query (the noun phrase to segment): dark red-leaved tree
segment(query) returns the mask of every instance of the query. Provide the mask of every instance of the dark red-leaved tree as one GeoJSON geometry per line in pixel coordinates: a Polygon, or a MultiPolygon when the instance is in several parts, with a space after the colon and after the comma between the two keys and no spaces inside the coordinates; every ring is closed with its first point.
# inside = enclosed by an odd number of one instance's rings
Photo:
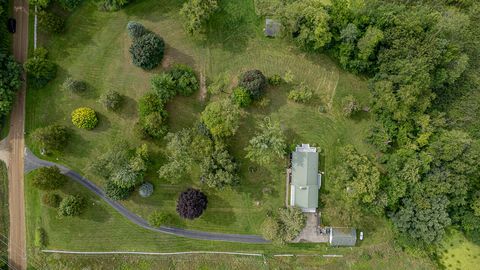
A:
{"type": "Polygon", "coordinates": [[[188,188],[187,190],[181,193],[177,202],[177,207],[176,209],[178,214],[182,217],[188,219],[194,219],[199,217],[203,212],[206,209],[208,200],[205,194],[198,190],[192,188],[188,188]]]}

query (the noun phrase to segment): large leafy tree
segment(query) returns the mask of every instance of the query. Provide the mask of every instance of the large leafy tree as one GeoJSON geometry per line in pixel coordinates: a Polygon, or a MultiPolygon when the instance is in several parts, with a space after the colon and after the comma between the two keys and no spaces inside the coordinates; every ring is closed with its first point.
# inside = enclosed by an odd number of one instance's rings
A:
{"type": "Polygon", "coordinates": [[[12,56],[8,56],[0,52],[0,117],[6,115],[10,110],[13,103],[16,91],[19,89],[20,85],[21,68],[19,64],[17,64],[12,56]]]}
{"type": "Polygon", "coordinates": [[[403,200],[403,205],[399,211],[394,215],[393,220],[395,224],[400,231],[408,233],[412,238],[429,243],[435,242],[441,240],[445,232],[446,227],[451,224],[451,220],[448,214],[447,209],[449,201],[445,196],[425,197],[421,195],[416,198],[407,198],[403,200]]]}
{"type": "Polygon", "coordinates": [[[48,52],[45,48],[39,47],[34,51],[33,56],[24,63],[24,67],[35,86],[40,87],[44,86],[51,80],[56,76],[57,66],[52,62],[48,58],[48,52]]]}
{"type": "Polygon", "coordinates": [[[341,161],[337,179],[344,189],[346,197],[350,199],[354,204],[357,203],[371,204],[376,200],[380,186],[380,172],[373,162],[366,156],[361,154],[351,145],[346,145],[341,152],[341,161]]]}
{"type": "Polygon", "coordinates": [[[211,156],[206,157],[201,164],[201,181],[205,183],[210,187],[221,188],[227,186],[237,185],[239,181],[239,177],[237,173],[238,167],[233,158],[226,149],[219,148],[214,151],[211,156]]]}
{"type": "Polygon", "coordinates": [[[61,173],[59,168],[55,166],[50,167],[42,167],[36,170],[34,175],[32,178],[32,185],[37,188],[43,190],[53,190],[57,189],[61,187],[65,184],[67,180],[66,176],[61,173]]]}
{"type": "Polygon", "coordinates": [[[233,104],[230,100],[225,99],[216,101],[209,103],[201,115],[201,119],[207,127],[213,136],[223,138],[221,137],[226,137],[233,136],[236,132],[238,128],[240,121],[241,112],[237,105],[233,104]]]}
{"type": "Polygon", "coordinates": [[[285,153],[285,149],[286,145],[285,141],[285,137],[281,128],[279,122],[270,120],[272,119],[265,117],[258,125],[260,131],[249,141],[249,144],[246,148],[247,153],[246,157],[251,160],[260,164],[265,165],[270,163],[277,158],[282,157],[285,153]]]}
{"type": "Polygon", "coordinates": [[[191,35],[200,33],[204,29],[205,25],[214,12],[218,9],[218,5],[217,0],[189,0],[184,3],[180,13],[184,20],[184,26],[186,31],[191,35]]]}
{"type": "Polygon", "coordinates": [[[292,35],[295,42],[301,47],[308,50],[319,50],[325,47],[332,40],[332,35],[329,29],[329,21],[330,17],[321,0],[303,0],[301,1],[293,1],[288,5],[285,6],[282,16],[282,21],[286,28],[292,35]]]}
{"type": "Polygon", "coordinates": [[[31,135],[33,139],[41,148],[46,150],[46,152],[55,151],[59,151],[63,149],[68,141],[69,135],[66,127],[61,125],[52,125],[37,129],[31,135]]]}

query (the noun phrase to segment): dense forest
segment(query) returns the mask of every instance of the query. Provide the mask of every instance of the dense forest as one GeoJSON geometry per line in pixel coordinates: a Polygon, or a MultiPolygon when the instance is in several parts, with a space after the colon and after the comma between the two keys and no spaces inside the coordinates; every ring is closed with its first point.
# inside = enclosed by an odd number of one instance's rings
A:
{"type": "Polygon", "coordinates": [[[0,0],[0,72],[0,129],[2,128],[5,116],[9,113],[14,101],[16,92],[20,86],[20,75],[21,69],[20,65],[15,62],[11,53],[11,35],[6,28],[8,16],[9,4],[9,0],[0,0]]]}
{"type": "Polygon", "coordinates": [[[455,226],[463,230],[468,237],[478,242],[480,238],[480,183],[479,172],[480,150],[478,126],[479,54],[480,36],[478,32],[480,3],[474,0],[426,0],[422,1],[394,0],[332,0],[330,5],[324,5],[320,0],[276,1],[257,1],[257,8],[262,15],[273,16],[280,20],[285,28],[285,37],[306,51],[321,52],[331,55],[346,70],[367,76],[372,97],[371,111],[375,121],[368,140],[379,152],[375,157],[364,156],[351,147],[345,148],[335,180],[346,189],[345,204],[353,208],[352,215],[360,215],[364,212],[388,215],[399,233],[399,241],[410,246],[422,246],[441,240],[449,226],[455,226]]]}

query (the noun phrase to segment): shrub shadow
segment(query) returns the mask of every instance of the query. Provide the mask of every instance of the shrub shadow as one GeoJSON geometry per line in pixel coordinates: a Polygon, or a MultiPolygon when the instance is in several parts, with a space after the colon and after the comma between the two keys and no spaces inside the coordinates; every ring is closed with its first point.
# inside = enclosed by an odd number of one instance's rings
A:
{"type": "Polygon", "coordinates": [[[128,119],[134,119],[138,118],[138,114],[137,103],[134,99],[128,96],[124,95],[122,95],[122,100],[120,106],[120,108],[115,111],[115,112],[123,118],[128,119]]]}

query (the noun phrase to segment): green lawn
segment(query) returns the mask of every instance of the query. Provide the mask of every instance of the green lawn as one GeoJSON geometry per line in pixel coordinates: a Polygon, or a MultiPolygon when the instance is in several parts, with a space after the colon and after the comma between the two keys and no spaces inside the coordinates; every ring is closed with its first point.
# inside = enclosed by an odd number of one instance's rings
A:
{"type": "Polygon", "coordinates": [[[445,268],[449,270],[455,270],[459,269],[464,270],[471,270],[478,269],[478,265],[480,264],[480,246],[477,245],[465,238],[463,234],[455,230],[452,230],[439,246],[438,249],[440,256],[440,261],[445,268]]]}
{"type": "MultiPolygon", "coordinates": [[[[281,122],[289,137],[289,141],[297,143],[306,142],[317,145],[323,150],[324,164],[321,165],[328,175],[332,169],[337,148],[346,143],[352,143],[363,150],[368,150],[363,140],[370,120],[346,120],[337,113],[338,99],[347,93],[355,94],[362,101],[368,101],[368,92],[364,80],[339,70],[331,60],[322,55],[309,55],[299,51],[281,39],[270,39],[263,37],[262,22],[253,12],[253,2],[222,1],[222,12],[214,17],[205,40],[187,37],[177,19],[178,1],[162,1],[159,9],[159,1],[142,1],[116,13],[98,12],[94,4],[88,3],[69,18],[66,34],[48,40],[44,36],[39,40],[50,50],[50,57],[60,66],[57,78],[45,88],[30,90],[27,99],[27,134],[39,127],[52,123],[61,123],[70,127],[73,134],[71,141],[64,154],[50,158],[77,170],[101,186],[104,180],[88,172],[87,165],[98,155],[110,147],[113,141],[124,138],[134,147],[141,143],[134,135],[131,127],[137,122],[136,102],[149,88],[149,79],[152,73],[160,72],[162,67],[148,73],[132,65],[128,49],[131,42],[126,33],[125,26],[129,20],[137,20],[166,39],[167,47],[164,65],[174,62],[188,63],[211,79],[222,72],[230,74],[233,80],[244,70],[258,68],[267,75],[283,74],[289,69],[295,76],[297,81],[307,83],[316,93],[315,101],[308,105],[301,105],[287,102],[288,87],[269,88],[267,97],[272,101],[267,108],[250,108],[237,135],[231,139],[231,148],[241,167],[242,182],[239,187],[219,191],[201,186],[211,200],[208,209],[203,217],[194,221],[177,221],[177,226],[214,231],[246,233],[257,233],[267,211],[282,206],[285,194],[283,160],[268,168],[261,168],[254,173],[249,173],[247,168],[253,164],[244,159],[244,148],[255,131],[255,121],[268,115],[281,122]],[[70,122],[70,111],[81,106],[91,106],[100,114],[100,125],[92,131],[78,130],[70,122]],[[126,101],[119,113],[108,112],[96,101],[102,92],[112,88],[125,95],[126,101]],[[79,96],[61,91],[60,85],[68,75],[86,81],[89,86],[87,93],[79,96]],[[270,187],[271,193],[266,195],[261,192],[264,187],[270,187]],[[327,107],[327,113],[319,113],[319,106],[327,107]]],[[[149,172],[147,179],[155,184],[156,191],[151,198],[144,199],[136,195],[126,202],[126,206],[145,217],[156,208],[173,214],[178,193],[189,186],[199,186],[198,170],[194,169],[191,177],[178,186],[158,179],[156,172],[161,164],[163,142],[150,143],[156,162],[149,172]]],[[[204,106],[196,94],[187,98],[177,98],[168,105],[170,130],[174,131],[193,126],[204,106]]],[[[28,140],[31,148],[38,153],[38,149],[28,140]]]]}
{"type": "MultiPolygon", "coordinates": [[[[284,161],[280,160],[272,165],[250,174],[248,168],[254,165],[244,158],[244,149],[255,130],[256,121],[266,116],[280,121],[290,143],[311,143],[322,149],[320,165],[326,176],[320,197],[326,198],[323,219],[334,225],[346,225],[341,217],[334,213],[343,211],[335,206],[335,197],[331,193],[334,182],[330,177],[334,170],[338,149],[345,144],[354,144],[362,153],[374,153],[364,140],[371,122],[367,114],[349,120],[340,115],[340,99],[351,93],[366,105],[369,99],[366,80],[342,71],[327,56],[308,54],[300,51],[284,40],[265,38],[262,33],[263,20],[255,15],[252,1],[222,0],[220,12],[212,18],[205,38],[194,38],[186,36],[178,19],[178,11],[182,1],[143,0],[135,2],[122,11],[111,13],[99,12],[94,4],[88,1],[68,19],[66,33],[52,38],[41,35],[40,42],[50,50],[50,58],[60,66],[57,78],[43,89],[28,89],[26,129],[27,135],[37,128],[53,123],[64,124],[70,128],[73,136],[64,154],[45,157],[71,167],[103,187],[104,180],[87,171],[88,164],[111,146],[114,141],[125,138],[133,148],[142,143],[133,133],[132,127],[137,120],[137,100],[149,90],[149,77],[175,62],[186,63],[204,73],[210,81],[221,73],[229,74],[233,85],[241,72],[253,68],[262,70],[267,76],[292,71],[298,83],[303,82],[315,91],[314,101],[306,105],[296,104],[286,100],[291,86],[269,87],[266,97],[271,101],[267,107],[253,106],[247,109],[238,133],[230,141],[230,149],[240,165],[241,183],[238,187],[219,191],[200,185],[198,168],[192,169],[191,178],[175,185],[159,179],[156,172],[164,159],[163,142],[148,142],[155,161],[146,178],[155,185],[155,193],[146,200],[135,194],[124,204],[131,210],[145,217],[157,209],[175,214],[175,202],[180,191],[190,186],[200,187],[209,197],[208,208],[202,217],[193,221],[176,220],[175,226],[219,232],[260,234],[260,226],[268,211],[282,206],[285,200],[284,161]],[[148,73],[132,65],[128,49],[131,42],[124,29],[129,20],[138,21],[164,38],[168,46],[162,66],[148,73]],[[100,125],[92,131],[79,130],[70,123],[70,111],[81,106],[93,107],[100,114],[100,125]],[[97,102],[98,96],[109,89],[114,89],[127,97],[119,113],[108,112],[97,102]],[[86,93],[79,96],[61,91],[60,85],[68,75],[86,81],[89,87],[86,93]]],[[[63,256],[41,256],[31,243],[35,227],[42,227],[47,231],[48,239],[47,248],[81,250],[113,250],[170,251],[199,250],[252,251],[269,254],[276,253],[326,253],[345,254],[347,259],[269,259],[272,267],[300,263],[308,265],[332,265],[330,269],[392,266],[390,269],[429,269],[431,265],[428,260],[414,259],[394,249],[391,227],[382,219],[366,217],[361,225],[368,236],[358,249],[333,249],[324,245],[298,244],[285,246],[241,244],[190,240],[147,231],[127,221],[104,203],[76,184],[70,183],[64,188],[63,193],[82,193],[89,200],[89,207],[83,215],[73,218],[59,218],[54,210],[41,205],[39,192],[28,185],[28,175],[26,187],[28,232],[30,251],[37,260],[57,260],[60,266],[63,256]]],[[[196,94],[190,97],[178,97],[168,104],[170,130],[174,132],[193,126],[205,105],[196,94]]],[[[38,149],[27,136],[27,144],[38,154],[38,149]]],[[[230,268],[219,264],[218,268],[230,268]]],[[[258,260],[248,263],[258,264],[258,260]]]]}

